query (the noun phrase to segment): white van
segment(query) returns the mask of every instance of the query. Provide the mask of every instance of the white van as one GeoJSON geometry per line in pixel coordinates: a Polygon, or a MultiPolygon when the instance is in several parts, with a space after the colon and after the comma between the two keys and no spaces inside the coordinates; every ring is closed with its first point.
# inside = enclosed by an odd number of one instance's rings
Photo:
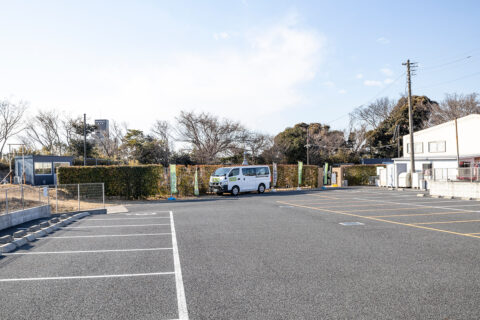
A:
{"type": "Polygon", "coordinates": [[[264,165],[259,165],[257,166],[249,166],[225,167],[217,169],[214,174],[210,177],[209,186],[210,191],[218,194],[222,194],[225,192],[229,192],[235,196],[242,192],[258,191],[260,193],[264,193],[266,189],[270,189],[271,179],[270,170],[268,166],[264,165]]]}

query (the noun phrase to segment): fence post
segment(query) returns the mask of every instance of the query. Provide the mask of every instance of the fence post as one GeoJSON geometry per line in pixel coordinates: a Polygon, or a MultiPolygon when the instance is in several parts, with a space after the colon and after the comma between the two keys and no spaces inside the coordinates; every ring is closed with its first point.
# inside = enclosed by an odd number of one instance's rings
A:
{"type": "Polygon", "coordinates": [[[8,208],[9,210],[8,205],[8,189],[6,189],[5,193],[6,199],[5,197],[6,203],[6,214],[8,214],[8,208]]]}
{"type": "Polygon", "coordinates": [[[22,207],[23,211],[25,209],[24,198],[24,192],[23,183],[21,186],[21,195],[22,203],[22,207]]]}
{"type": "Polygon", "coordinates": [[[78,196],[78,211],[80,211],[80,184],[77,184],[78,196]]]}
{"type": "Polygon", "coordinates": [[[105,209],[105,192],[104,183],[102,183],[102,197],[103,205],[103,209],[105,209]]]}
{"type": "Polygon", "coordinates": [[[56,208],[56,213],[58,213],[58,188],[56,184],[55,187],[55,192],[56,208]]]}

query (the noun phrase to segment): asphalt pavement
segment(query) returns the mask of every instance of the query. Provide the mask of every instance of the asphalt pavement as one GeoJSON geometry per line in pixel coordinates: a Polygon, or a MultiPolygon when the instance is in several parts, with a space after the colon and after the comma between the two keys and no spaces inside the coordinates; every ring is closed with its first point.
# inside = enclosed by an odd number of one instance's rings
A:
{"type": "Polygon", "coordinates": [[[289,192],[216,197],[207,201],[149,202],[127,206],[128,213],[89,216],[0,259],[0,297],[1,319],[351,319],[478,319],[480,296],[480,202],[454,199],[437,199],[417,196],[418,192],[365,188],[349,188],[306,192],[289,192]]]}

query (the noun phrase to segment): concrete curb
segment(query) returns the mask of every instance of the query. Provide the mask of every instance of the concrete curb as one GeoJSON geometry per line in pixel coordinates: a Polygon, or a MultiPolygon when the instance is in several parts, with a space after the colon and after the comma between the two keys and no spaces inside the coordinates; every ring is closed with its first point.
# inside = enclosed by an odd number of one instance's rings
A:
{"type": "Polygon", "coordinates": [[[79,220],[85,217],[90,215],[90,212],[80,212],[70,216],[66,215],[60,216],[60,219],[56,217],[47,222],[43,222],[38,225],[35,225],[28,228],[28,232],[24,230],[17,231],[13,235],[13,237],[9,235],[0,237],[0,254],[10,252],[28,243],[34,241],[38,238],[46,236],[48,234],[60,229],[65,226],[71,223],[79,220]]]}
{"type": "Polygon", "coordinates": [[[0,252],[3,253],[7,253],[12,251],[16,249],[17,248],[15,244],[11,243],[6,243],[8,244],[1,245],[0,248],[0,252]]]}
{"type": "Polygon", "coordinates": [[[36,240],[36,238],[35,234],[31,233],[32,234],[29,234],[25,237],[27,241],[32,242],[36,240]]]}
{"type": "Polygon", "coordinates": [[[46,236],[46,232],[42,230],[40,230],[33,233],[34,234],[36,238],[38,238],[46,236]]]}

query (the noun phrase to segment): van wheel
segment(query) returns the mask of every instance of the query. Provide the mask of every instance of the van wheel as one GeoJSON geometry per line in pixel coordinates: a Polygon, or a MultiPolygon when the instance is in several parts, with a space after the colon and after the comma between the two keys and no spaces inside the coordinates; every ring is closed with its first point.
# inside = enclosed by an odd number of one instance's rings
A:
{"type": "Polygon", "coordinates": [[[231,192],[233,196],[238,196],[239,192],[240,191],[238,186],[235,186],[233,187],[231,192]]]}
{"type": "Polygon", "coordinates": [[[262,194],[263,193],[265,192],[265,186],[264,184],[260,184],[258,188],[258,193],[262,194]]]}

